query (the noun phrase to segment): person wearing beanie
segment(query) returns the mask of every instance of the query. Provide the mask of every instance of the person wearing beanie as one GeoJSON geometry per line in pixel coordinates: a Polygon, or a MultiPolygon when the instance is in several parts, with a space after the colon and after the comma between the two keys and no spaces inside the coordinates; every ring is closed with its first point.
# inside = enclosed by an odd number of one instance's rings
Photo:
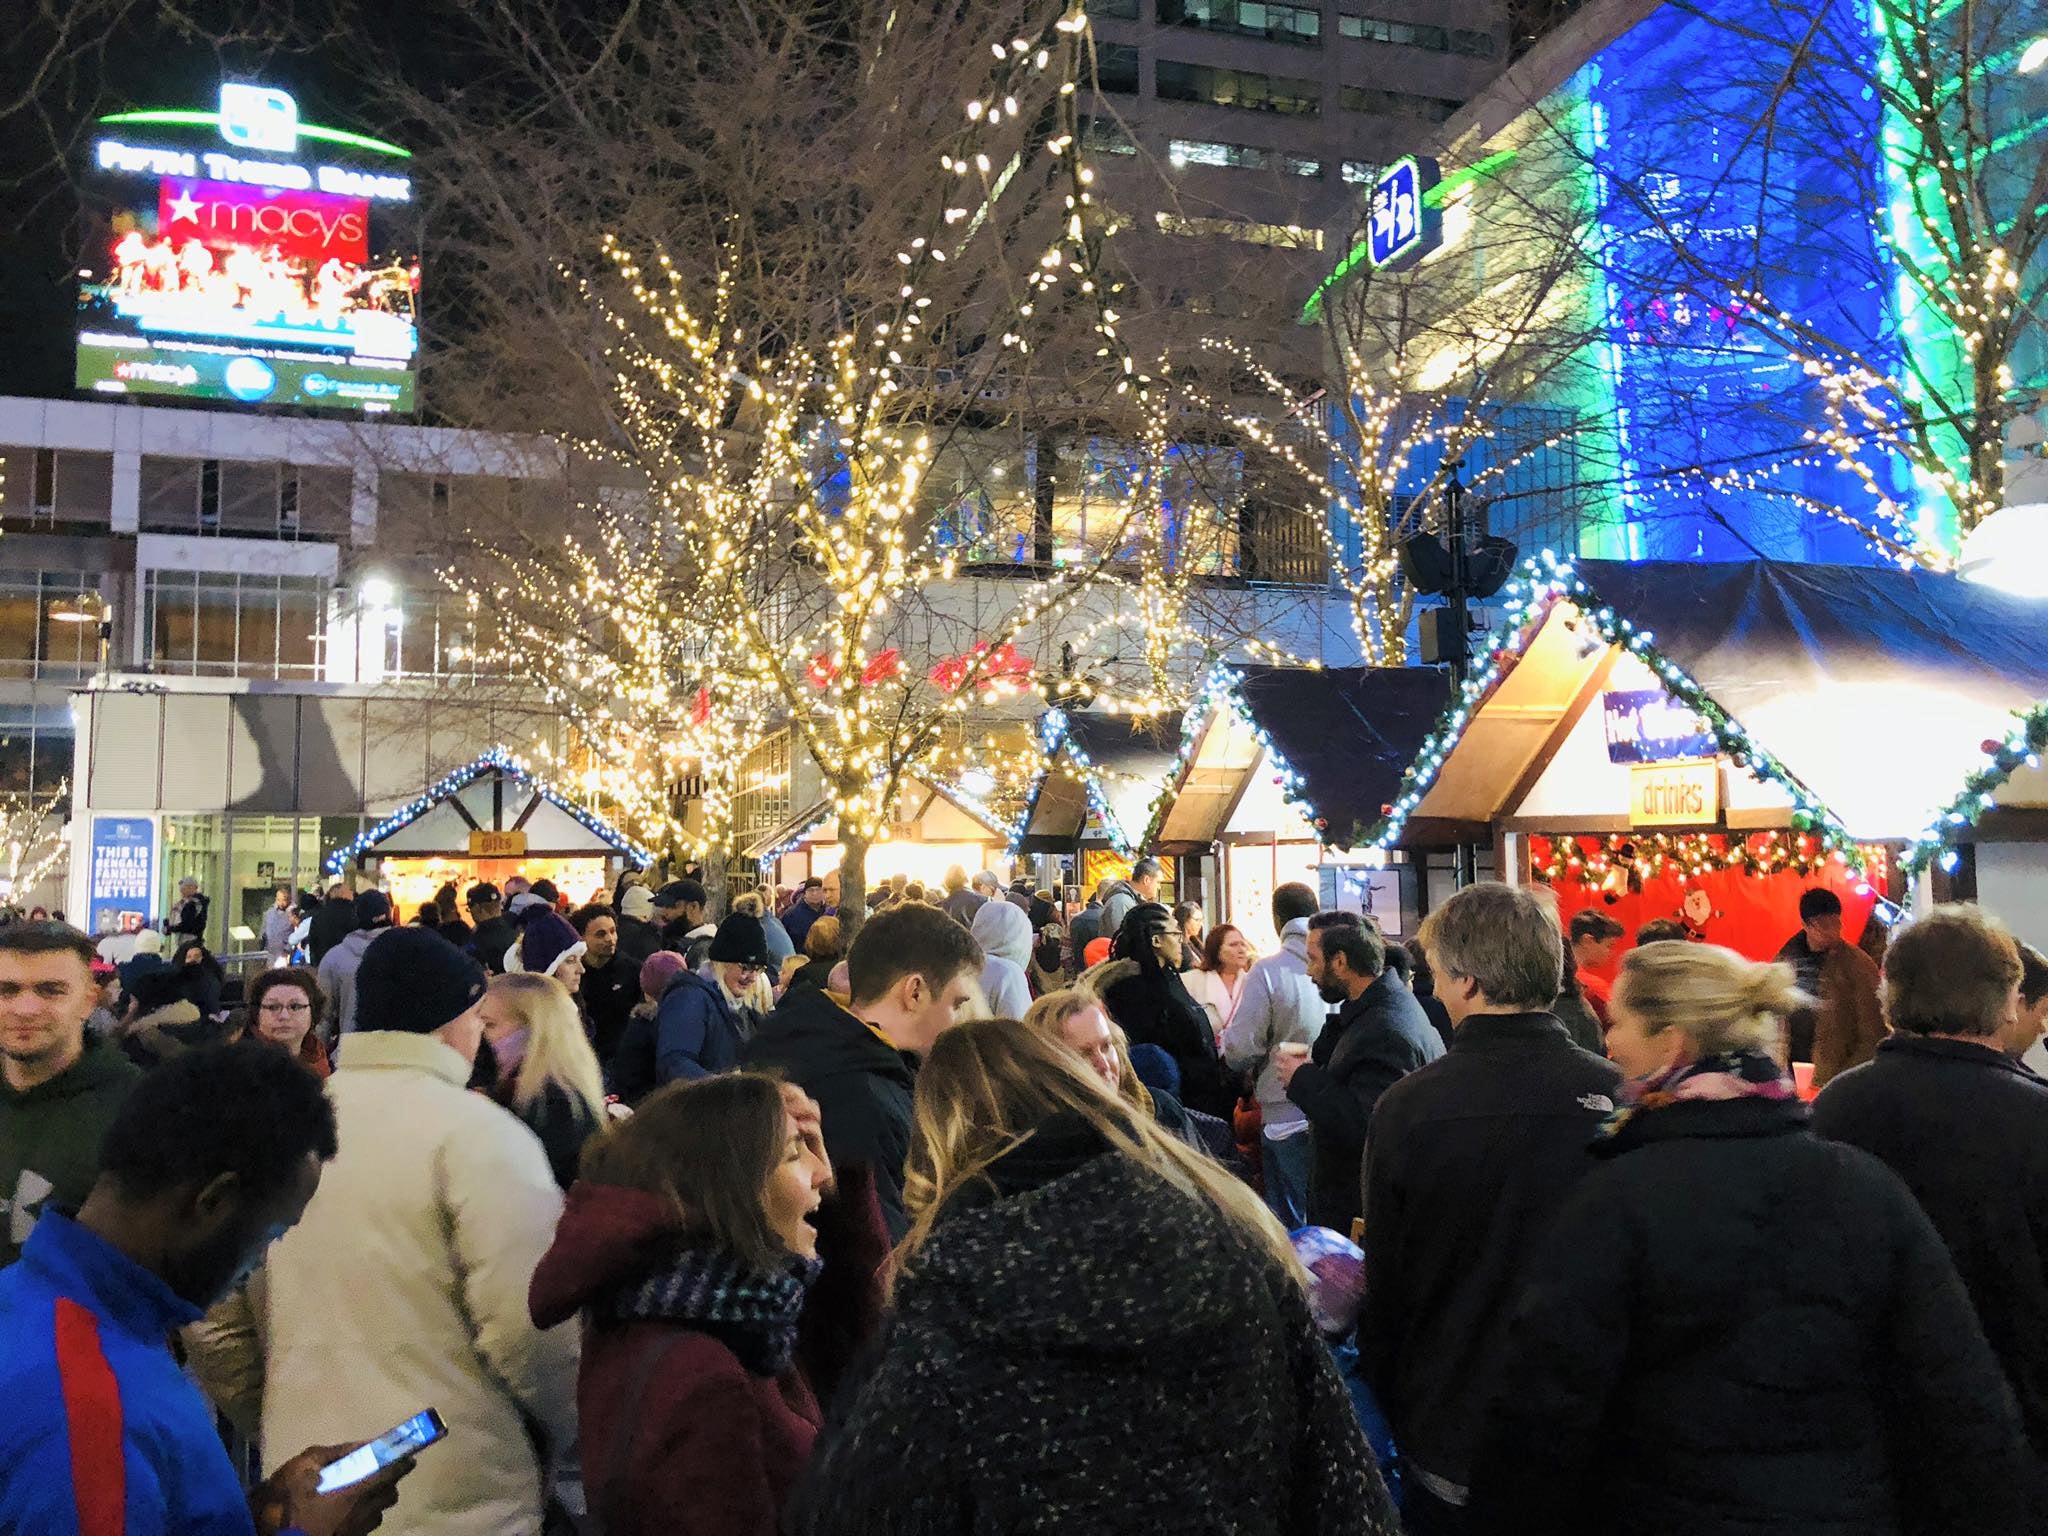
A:
{"type": "Polygon", "coordinates": [[[575,995],[579,992],[583,971],[582,960],[588,949],[571,924],[551,910],[544,910],[530,916],[519,938],[519,970],[555,976],[575,995]]]}
{"type": "Polygon", "coordinates": [[[731,913],[711,936],[711,975],[700,974],[681,964],[661,995],[653,1015],[631,1021],[614,1063],[614,1087],[629,1106],[668,1082],[703,1077],[733,1069],[743,1039],[741,1022],[732,1004],[728,988],[741,992],[769,962],[760,921],[744,913],[731,913]]]}
{"type": "Polygon", "coordinates": [[[431,1404],[462,1433],[460,1446],[422,1456],[402,1488],[390,1529],[474,1536],[541,1529],[544,1474],[574,1435],[578,1332],[536,1329],[526,1306],[531,1273],[550,1245],[564,1202],[539,1141],[512,1113],[464,1087],[482,1039],[486,974],[476,960],[423,928],[389,929],[368,946],[355,977],[357,1028],[343,1042],[329,1088],[340,1145],[299,1225],[274,1246],[263,1272],[185,1334],[196,1368],[232,1420],[259,1433],[267,1453],[299,1445],[352,1443],[431,1404]]]}
{"type": "Polygon", "coordinates": [[[636,964],[642,963],[661,948],[660,931],[651,920],[654,912],[653,892],[643,885],[629,885],[623,890],[618,907],[618,949],[636,964]]]}
{"type": "Polygon", "coordinates": [[[765,921],[750,906],[741,906],[722,920],[710,944],[707,960],[707,974],[718,984],[737,1020],[742,1042],[750,1038],[775,1005],[773,979],[778,973],[782,957],[765,921]]]}
{"type": "Polygon", "coordinates": [[[392,931],[392,908],[388,897],[381,891],[364,890],[354,898],[355,929],[344,935],[318,964],[317,978],[330,1004],[329,1018],[337,1036],[349,1034],[356,1028],[355,985],[363,957],[372,943],[392,931]]]}

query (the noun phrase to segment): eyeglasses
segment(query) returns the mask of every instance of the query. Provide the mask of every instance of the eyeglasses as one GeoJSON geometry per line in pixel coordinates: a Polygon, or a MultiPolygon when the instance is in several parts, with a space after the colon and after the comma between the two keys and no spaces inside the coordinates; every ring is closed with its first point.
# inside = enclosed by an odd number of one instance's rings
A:
{"type": "Polygon", "coordinates": [[[258,1010],[265,1015],[284,1016],[302,1014],[310,1011],[310,1004],[304,1001],[292,1002],[284,1002],[264,1001],[258,1010]]]}

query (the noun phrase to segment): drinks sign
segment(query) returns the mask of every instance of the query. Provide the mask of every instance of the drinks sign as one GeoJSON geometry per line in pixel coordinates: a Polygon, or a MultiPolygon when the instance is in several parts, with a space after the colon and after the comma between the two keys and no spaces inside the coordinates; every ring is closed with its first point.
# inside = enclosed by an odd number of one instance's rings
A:
{"type": "Polygon", "coordinates": [[[1604,725],[1609,761],[1618,764],[1654,763],[1677,759],[1716,756],[1719,744],[1707,723],[1661,688],[1607,692],[1602,695],[1604,725]]]}
{"type": "Polygon", "coordinates": [[[1720,776],[1717,758],[1636,765],[1630,769],[1630,822],[1632,826],[1693,826],[1714,824],[1720,816],[1720,776]]]}

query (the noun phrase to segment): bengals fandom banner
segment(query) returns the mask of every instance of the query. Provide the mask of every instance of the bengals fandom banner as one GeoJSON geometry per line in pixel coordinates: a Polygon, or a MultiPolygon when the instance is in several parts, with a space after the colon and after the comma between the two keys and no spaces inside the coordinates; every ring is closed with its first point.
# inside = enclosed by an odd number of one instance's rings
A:
{"type": "Polygon", "coordinates": [[[312,192],[169,177],[159,187],[158,232],[177,244],[192,238],[211,248],[276,249],[282,256],[318,265],[332,258],[360,267],[368,260],[369,206],[366,200],[312,192]]]}

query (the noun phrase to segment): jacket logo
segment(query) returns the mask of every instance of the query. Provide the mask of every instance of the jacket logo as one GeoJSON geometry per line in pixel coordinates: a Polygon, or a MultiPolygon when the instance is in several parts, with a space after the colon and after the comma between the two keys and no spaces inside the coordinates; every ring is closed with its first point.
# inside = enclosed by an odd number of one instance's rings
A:
{"type": "Polygon", "coordinates": [[[1596,1093],[1588,1093],[1578,1097],[1577,1102],[1582,1108],[1603,1114],[1612,1113],[1616,1107],[1613,1101],[1608,1095],[1596,1093]]]}

